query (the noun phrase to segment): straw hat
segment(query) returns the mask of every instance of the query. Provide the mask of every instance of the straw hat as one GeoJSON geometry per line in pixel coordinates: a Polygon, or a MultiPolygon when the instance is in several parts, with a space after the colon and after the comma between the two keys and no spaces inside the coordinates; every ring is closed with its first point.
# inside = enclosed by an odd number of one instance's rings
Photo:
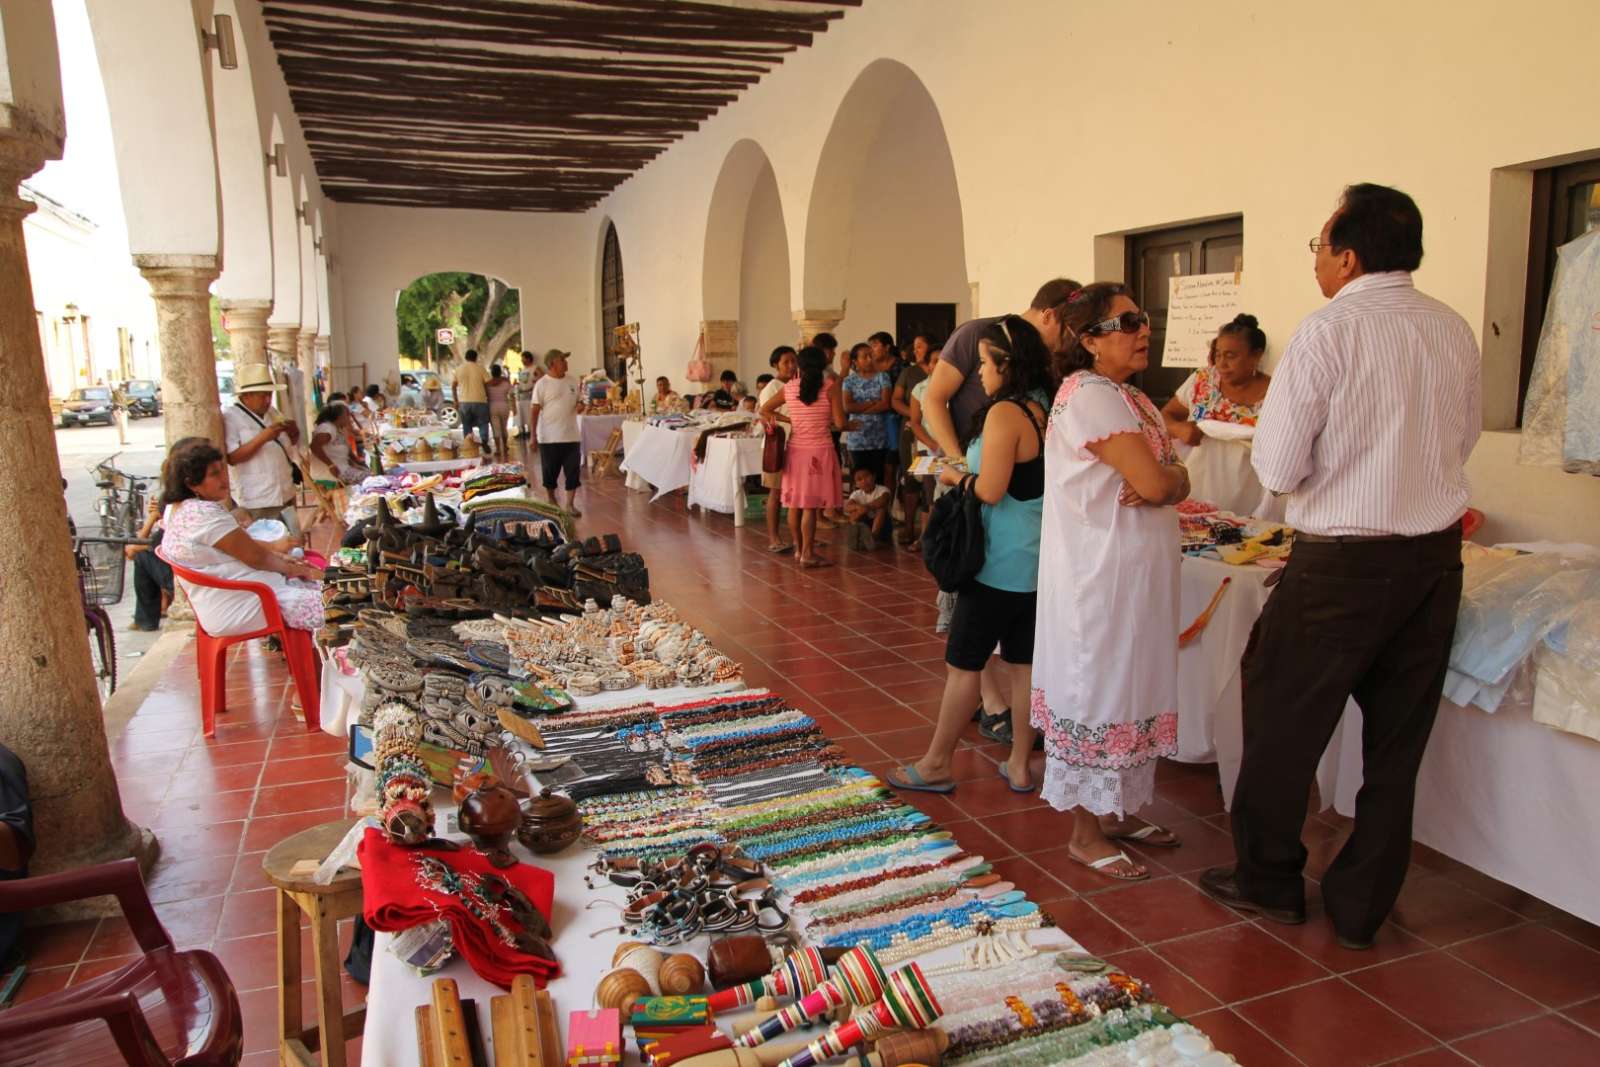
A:
{"type": "Polygon", "coordinates": [[[284,390],[285,384],[273,382],[270,369],[266,364],[246,364],[235,369],[235,395],[262,392],[274,392],[284,390]]]}

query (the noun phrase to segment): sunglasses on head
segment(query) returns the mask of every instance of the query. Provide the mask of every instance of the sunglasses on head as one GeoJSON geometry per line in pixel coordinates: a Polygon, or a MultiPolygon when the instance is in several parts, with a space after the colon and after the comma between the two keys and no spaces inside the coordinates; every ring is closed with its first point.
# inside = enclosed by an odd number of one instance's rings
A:
{"type": "Polygon", "coordinates": [[[1120,331],[1132,335],[1150,323],[1149,315],[1142,311],[1128,311],[1093,324],[1085,328],[1083,332],[1088,335],[1098,336],[1120,331]]]}

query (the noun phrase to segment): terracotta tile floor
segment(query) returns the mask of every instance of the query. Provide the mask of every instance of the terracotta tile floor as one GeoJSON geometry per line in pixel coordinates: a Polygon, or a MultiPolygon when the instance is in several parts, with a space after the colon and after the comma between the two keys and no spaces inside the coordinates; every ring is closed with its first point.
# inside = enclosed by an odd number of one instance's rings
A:
{"type": "MultiPolygon", "coordinates": [[[[1162,765],[1152,815],[1185,838],[1182,849],[1142,849],[1156,877],[1134,886],[1107,882],[1065,858],[1063,822],[1035,798],[1012,793],[995,773],[1002,750],[970,730],[956,761],[960,789],[951,797],[912,795],[911,802],[952,827],[969,850],[983,852],[1082,942],[1147,981],[1173,1009],[1191,1016],[1248,1067],[1283,1064],[1582,1065],[1600,1064],[1600,930],[1421,847],[1395,916],[1370,953],[1339,949],[1320,915],[1301,928],[1248,921],[1206,899],[1194,885],[1199,870],[1232,857],[1214,766],[1162,765]]],[[[855,555],[830,545],[838,566],[805,573],[767,552],[760,524],[736,530],[727,518],[686,514],[681,495],[653,505],[611,477],[588,491],[584,529],[617,532],[651,564],[652,586],[745,665],[750,685],[778,687],[805,708],[864,766],[881,773],[920,750],[935,716],[942,683],[942,642],[933,636],[933,586],[916,555],[893,550],[855,555]]],[[[246,1019],[247,1064],[274,1063],[273,899],[260,875],[261,853],[286,833],[339,816],[344,791],[340,741],[307,733],[289,711],[288,679],[277,658],[250,646],[236,651],[229,670],[229,708],[213,740],[200,737],[193,651],[174,661],[114,748],[127,813],[160,833],[164,853],[149,882],[157,910],[181,945],[212,947],[238,984],[246,1019]]],[[[19,996],[30,1000],[113,967],[134,948],[120,919],[32,930],[30,975],[19,996]]],[[[1315,872],[1330,860],[1345,833],[1345,820],[1331,813],[1311,817],[1305,833],[1315,872]]],[[[348,1004],[363,994],[346,979],[348,1004]]]]}

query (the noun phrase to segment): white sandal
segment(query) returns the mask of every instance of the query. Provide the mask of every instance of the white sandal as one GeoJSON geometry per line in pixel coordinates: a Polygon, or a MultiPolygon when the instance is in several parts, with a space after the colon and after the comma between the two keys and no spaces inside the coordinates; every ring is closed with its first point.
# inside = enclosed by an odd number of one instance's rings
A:
{"type": "Polygon", "coordinates": [[[1092,861],[1082,859],[1074,854],[1069,847],[1066,852],[1071,860],[1112,879],[1124,881],[1135,881],[1148,880],[1150,876],[1148,869],[1141,870],[1138,874],[1118,874],[1107,868],[1117,863],[1124,862],[1136,869],[1139,865],[1120,849],[1114,854],[1092,861]]]}
{"type": "Polygon", "coordinates": [[[1138,830],[1127,833],[1109,834],[1105,835],[1112,840],[1123,840],[1131,842],[1144,844],[1148,847],[1167,848],[1179,847],[1182,843],[1171,831],[1152,822],[1147,822],[1144,826],[1138,830]],[[1147,839],[1157,834],[1168,834],[1173,838],[1169,841],[1155,841],[1147,839]]]}

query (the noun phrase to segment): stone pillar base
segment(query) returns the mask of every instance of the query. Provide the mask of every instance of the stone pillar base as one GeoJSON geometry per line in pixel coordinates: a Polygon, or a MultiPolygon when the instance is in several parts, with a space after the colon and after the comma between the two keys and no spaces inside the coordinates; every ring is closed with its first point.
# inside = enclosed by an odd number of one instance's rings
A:
{"type": "Polygon", "coordinates": [[[793,311],[792,315],[799,332],[798,345],[802,347],[811,343],[812,339],[819,333],[830,332],[841,322],[845,315],[845,309],[842,305],[839,309],[802,309],[793,311]]]}
{"type": "MultiPolygon", "coordinates": [[[[129,822],[125,835],[81,852],[72,852],[58,858],[52,865],[53,869],[70,870],[113,861],[131,856],[139,862],[141,873],[147,877],[160,856],[160,843],[153,831],[129,822]]],[[[29,911],[25,922],[29,927],[96,918],[116,917],[122,914],[118,901],[112,896],[102,896],[29,911]]]]}

